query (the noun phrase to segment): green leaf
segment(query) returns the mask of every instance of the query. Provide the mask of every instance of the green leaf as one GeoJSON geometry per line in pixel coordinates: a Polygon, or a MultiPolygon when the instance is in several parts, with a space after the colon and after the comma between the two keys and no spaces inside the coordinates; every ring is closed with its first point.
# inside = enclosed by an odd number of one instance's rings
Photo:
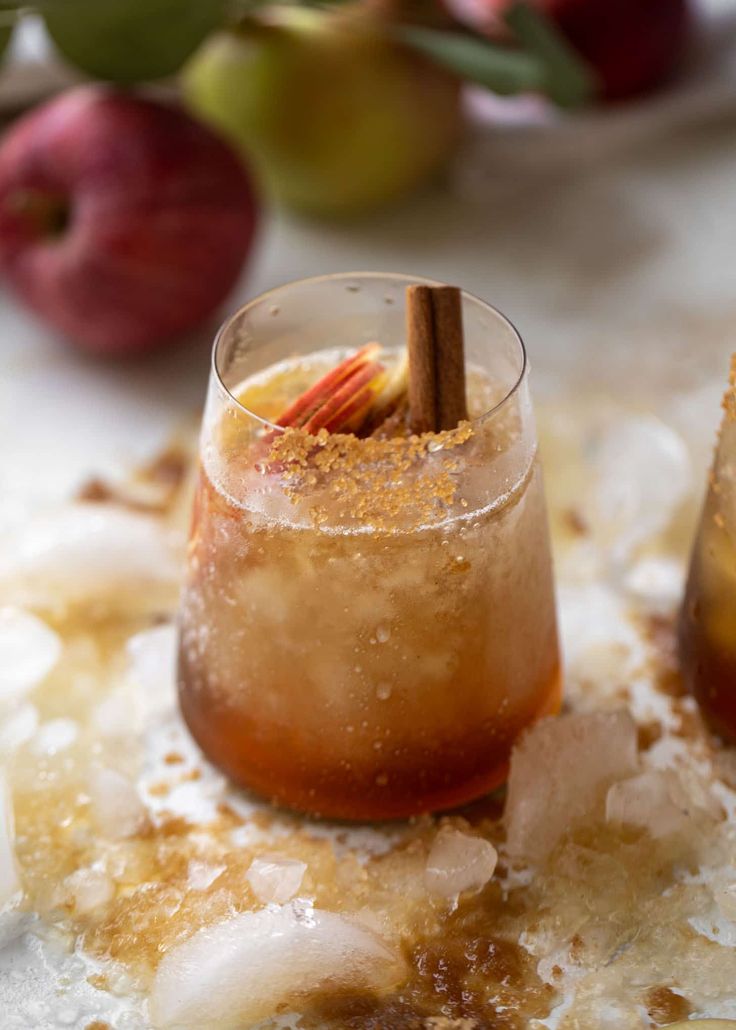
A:
{"type": "Polygon", "coordinates": [[[7,50],[12,34],[17,14],[13,11],[4,11],[0,10],[0,62],[1,62],[7,50]]]}
{"type": "Polygon", "coordinates": [[[509,7],[504,16],[505,21],[528,52],[536,56],[544,67],[543,91],[560,107],[572,107],[581,105],[592,98],[598,89],[595,73],[552,23],[537,9],[524,2],[516,2],[509,7]]]}
{"type": "Polygon", "coordinates": [[[224,23],[226,0],[41,0],[37,5],[52,39],[64,57],[83,71],[96,78],[122,83],[131,83],[156,79],[174,74],[211,31],[224,23]]]}
{"type": "Polygon", "coordinates": [[[501,95],[510,95],[542,88],[545,80],[545,71],[541,62],[536,56],[497,45],[479,37],[459,32],[438,30],[416,26],[396,26],[393,31],[394,35],[407,45],[466,80],[471,81],[501,95]]]}

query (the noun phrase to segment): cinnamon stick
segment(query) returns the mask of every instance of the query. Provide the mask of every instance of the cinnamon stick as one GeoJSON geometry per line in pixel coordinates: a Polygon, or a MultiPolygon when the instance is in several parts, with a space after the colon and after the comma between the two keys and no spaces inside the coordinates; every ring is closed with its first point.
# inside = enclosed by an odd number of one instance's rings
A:
{"type": "Polygon", "coordinates": [[[435,431],[437,414],[434,319],[431,290],[428,286],[407,286],[406,295],[406,309],[407,343],[409,366],[408,389],[411,430],[417,434],[435,431]]]}
{"type": "Polygon", "coordinates": [[[435,364],[437,379],[436,403],[437,407],[437,431],[455,428],[459,422],[467,418],[464,350],[461,299],[460,290],[455,287],[448,286],[433,288],[433,298],[435,339],[435,364]]]}
{"type": "Polygon", "coordinates": [[[409,386],[408,390],[411,428],[416,433],[454,429],[459,422],[467,418],[461,296],[459,288],[448,286],[435,287],[409,286],[406,293],[407,342],[409,361],[409,386]]]}

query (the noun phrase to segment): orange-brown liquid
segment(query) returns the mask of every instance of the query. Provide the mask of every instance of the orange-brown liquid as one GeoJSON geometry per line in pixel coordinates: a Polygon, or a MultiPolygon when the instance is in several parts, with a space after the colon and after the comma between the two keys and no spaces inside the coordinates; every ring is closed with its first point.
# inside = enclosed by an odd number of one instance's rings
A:
{"type": "Polygon", "coordinates": [[[550,569],[539,470],[535,469],[514,502],[468,526],[389,536],[328,535],[316,530],[259,525],[217,493],[203,472],[200,482],[189,579],[183,600],[179,684],[181,708],[191,731],[209,758],[239,783],[285,805],[326,816],[357,819],[389,818],[450,807],[479,796],[504,781],[511,747],[524,727],[560,706],[560,681],[550,569]]]}
{"type": "Polygon", "coordinates": [[[688,689],[694,694],[707,721],[715,732],[730,742],[736,741],[736,547],[725,520],[719,517],[722,496],[710,491],[695,546],[685,598],[680,617],[679,636],[682,673],[688,689]]]}
{"type": "MultiPolygon", "coordinates": [[[[417,443],[398,440],[372,446],[351,436],[346,455],[335,436],[296,452],[297,482],[248,434],[236,412],[215,424],[215,447],[205,454],[196,500],[180,623],[179,693],[183,716],[207,756],[237,782],[279,803],[323,816],[353,819],[391,818],[452,807],[481,795],[504,781],[512,745],[524,728],[560,705],[560,678],[549,546],[541,473],[532,448],[512,471],[506,459],[519,439],[519,421],[512,408],[506,421],[474,431],[467,449],[437,437],[438,450],[404,462],[417,443]],[[284,476],[296,493],[283,495],[284,476]],[[450,501],[457,481],[461,493],[450,501]]],[[[245,389],[251,405],[267,406],[273,391],[282,407],[294,384],[288,363],[245,389]]],[[[488,383],[476,380],[469,397],[486,406],[488,383]]],[[[293,369],[297,378],[309,376],[304,361],[293,369]]]]}

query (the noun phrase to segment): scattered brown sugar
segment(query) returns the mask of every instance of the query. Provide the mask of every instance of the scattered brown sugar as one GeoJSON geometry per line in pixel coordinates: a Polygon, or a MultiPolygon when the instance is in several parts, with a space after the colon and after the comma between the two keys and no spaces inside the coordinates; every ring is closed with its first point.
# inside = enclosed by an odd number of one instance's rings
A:
{"type": "Polygon", "coordinates": [[[582,961],[584,954],[584,942],[582,938],[579,934],[575,934],[570,941],[569,952],[571,961],[578,963],[582,961]]]}
{"type": "Polygon", "coordinates": [[[563,516],[565,527],[574,535],[580,537],[589,535],[590,531],[590,527],[587,521],[577,507],[568,507],[563,512],[563,516]]]}
{"type": "Polygon", "coordinates": [[[112,1030],[110,1024],[105,1021],[95,1020],[85,1025],[85,1030],[112,1030]]]}
{"type": "Polygon", "coordinates": [[[643,624],[644,632],[652,650],[656,674],[656,686],[662,693],[675,698],[682,697],[686,692],[680,673],[677,640],[676,615],[651,615],[646,617],[643,624]]]}
{"type": "Polygon", "coordinates": [[[180,764],[184,761],[183,756],[178,752],[173,751],[167,753],[164,757],[164,761],[167,765],[180,764]]]}
{"type": "Polygon", "coordinates": [[[678,721],[674,734],[681,738],[693,740],[700,738],[704,735],[705,730],[702,716],[699,709],[694,705],[689,697],[680,699],[676,698],[673,703],[673,712],[676,716],[678,721]]]}
{"type": "Polygon", "coordinates": [[[679,1020],[686,1020],[692,1011],[692,1007],[686,998],[666,986],[658,986],[648,991],[644,1001],[649,1017],[658,1025],[668,1025],[679,1020]]]}
{"type": "Polygon", "coordinates": [[[456,429],[406,437],[360,439],[350,434],[330,434],[324,429],[315,436],[298,429],[288,429],[272,441],[267,463],[280,467],[287,494],[294,503],[301,500],[306,493],[322,499],[313,504],[311,510],[314,521],[319,524],[330,518],[347,518],[379,528],[391,528],[399,518],[403,524],[421,525],[434,518],[455,500],[457,489],[456,474],[460,468],[460,458],[448,458],[444,455],[467,442],[474,432],[469,422],[463,422],[456,429]],[[442,465],[426,463],[429,455],[443,451],[442,465]]]}
{"type": "Polygon", "coordinates": [[[163,797],[170,793],[171,785],[165,781],[161,781],[153,784],[148,787],[148,792],[151,797],[163,797]]]}
{"type": "Polygon", "coordinates": [[[151,461],[139,468],[128,481],[113,483],[99,476],[92,476],[81,485],[76,494],[77,499],[88,503],[117,505],[132,511],[154,514],[165,514],[171,507],[191,465],[191,454],[180,444],[172,444],[151,461]]]}
{"type": "Polygon", "coordinates": [[[648,751],[663,735],[663,728],[660,722],[652,720],[638,725],[637,730],[637,745],[640,752],[648,751]]]}
{"type": "Polygon", "coordinates": [[[479,1030],[524,1030],[530,1018],[548,1016],[556,995],[555,989],[538,978],[535,960],[516,942],[493,933],[491,927],[497,920],[494,901],[489,906],[476,900],[450,916],[442,933],[424,937],[404,947],[410,977],[397,993],[385,996],[347,990],[326,990],[314,996],[301,1024],[306,1028],[352,1030],[436,1030],[440,1028],[475,1028],[479,1030]]]}
{"type": "Polygon", "coordinates": [[[97,476],[93,476],[84,482],[77,492],[77,499],[83,501],[94,503],[108,503],[117,499],[114,489],[108,482],[97,476]]]}
{"type": "Polygon", "coordinates": [[[171,444],[148,463],[139,469],[137,478],[151,482],[174,491],[181,485],[188,471],[190,464],[190,456],[185,448],[178,444],[171,444]]]}

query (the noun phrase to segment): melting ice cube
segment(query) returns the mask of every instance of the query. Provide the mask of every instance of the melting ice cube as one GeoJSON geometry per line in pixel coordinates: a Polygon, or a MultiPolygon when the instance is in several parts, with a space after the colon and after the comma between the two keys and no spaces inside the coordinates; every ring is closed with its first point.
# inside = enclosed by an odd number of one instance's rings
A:
{"type": "Polygon", "coordinates": [[[606,788],[613,782],[630,776],[637,771],[637,736],[635,723],[626,711],[575,713],[543,720],[524,735],[512,754],[505,814],[508,850],[513,857],[542,861],[568,828],[589,817],[603,817],[603,803],[606,788]]]}
{"type": "Polygon", "coordinates": [[[303,861],[277,856],[264,856],[254,859],[246,875],[248,882],[260,902],[282,904],[294,897],[301,885],[307,866],[303,861]]]}
{"type": "Polygon", "coordinates": [[[127,587],[134,589],[145,602],[146,596],[140,586],[164,583],[176,586],[179,579],[178,540],[155,518],[104,505],[78,503],[68,505],[32,519],[13,535],[0,543],[0,595],[23,599],[24,603],[56,605],[88,600],[101,595],[112,601],[127,587]]]}
{"type": "Polygon", "coordinates": [[[226,865],[215,865],[196,859],[189,860],[187,871],[187,883],[190,889],[198,891],[205,891],[227,869],[226,865]]]}
{"type": "Polygon", "coordinates": [[[0,755],[7,756],[31,739],[38,728],[39,720],[38,711],[32,703],[26,703],[15,709],[0,723],[0,755]]]}
{"type": "Polygon", "coordinates": [[[652,837],[658,838],[685,830],[689,821],[687,811],[676,802],[678,787],[676,773],[663,770],[648,770],[634,777],[611,784],[606,797],[606,821],[616,823],[621,823],[646,829],[652,837]]]}
{"type": "Polygon", "coordinates": [[[445,828],[438,833],[428,855],[424,878],[426,887],[430,892],[452,899],[464,891],[478,891],[492,878],[497,862],[497,852],[491,843],[477,836],[470,835],[453,829],[445,828]]]}
{"type": "Polygon", "coordinates": [[[0,910],[5,906],[13,903],[22,888],[15,854],[14,841],[14,825],[12,801],[9,789],[4,777],[0,771],[0,910]]]}
{"type": "Polygon", "coordinates": [[[114,887],[112,882],[103,870],[91,868],[82,868],[69,875],[64,882],[64,886],[73,901],[77,912],[83,914],[89,913],[102,906],[111,900],[114,894],[114,887]]]}
{"type": "Polygon", "coordinates": [[[736,882],[732,882],[726,884],[715,891],[714,896],[717,904],[724,917],[732,922],[736,922],[736,882]]]}
{"type": "Polygon", "coordinates": [[[38,617],[20,608],[7,606],[0,608],[0,702],[16,701],[42,681],[54,667],[60,657],[62,646],[59,637],[38,617]]]}
{"type": "Polygon", "coordinates": [[[76,740],[79,734],[79,724],[72,719],[61,717],[42,724],[32,739],[32,750],[39,756],[52,756],[70,747],[76,740]]]}
{"type": "Polygon", "coordinates": [[[126,648],[129,661],[128,672],[138,690],[138,699],[144,718],[151,720],[161,717],[174,707],[176,698],[176,677],[177,633],[175,625],[166,624],[138,633],[129,640],[126,648]]]}
{"type": "Polygon", "coordinates": [[[692,480],[691,460],[686,445],[678,433],[651,414],[616,419],[595,441],[592,454],[593,488],[592,495],[584,505],[586,519],[593,528],[595,535],[603,545],[611,547],[615,556],[623,559],[635,548],[666,528],[689,492],[692,480]]]}
{"type": "Polygon", "coordinates": [[[348,988],[356,991],[386,989],[401,981],[404,967],[398,955],[374,932],[347,915],[310,908],[308,914],[295,902],[282,908],[271,907],[255,912],[245,912],[200,930],[167,953],[158,967],[151,994],[150,1013],[155,1028],[221,1025],[249,1025],[274,1014],[280,1006],[289,1004],[329,983],[332,988],[348,988]]]}
{"type": "Polygon", "coordinates": [[[99,768],[92,771],[89,785],[94,817],[100,831],[107,837],[114,839],[130,837],[136,834],[145,824],[146,810],[135,786],[132,782],[117,771],[109,768],[99,768]]]}

